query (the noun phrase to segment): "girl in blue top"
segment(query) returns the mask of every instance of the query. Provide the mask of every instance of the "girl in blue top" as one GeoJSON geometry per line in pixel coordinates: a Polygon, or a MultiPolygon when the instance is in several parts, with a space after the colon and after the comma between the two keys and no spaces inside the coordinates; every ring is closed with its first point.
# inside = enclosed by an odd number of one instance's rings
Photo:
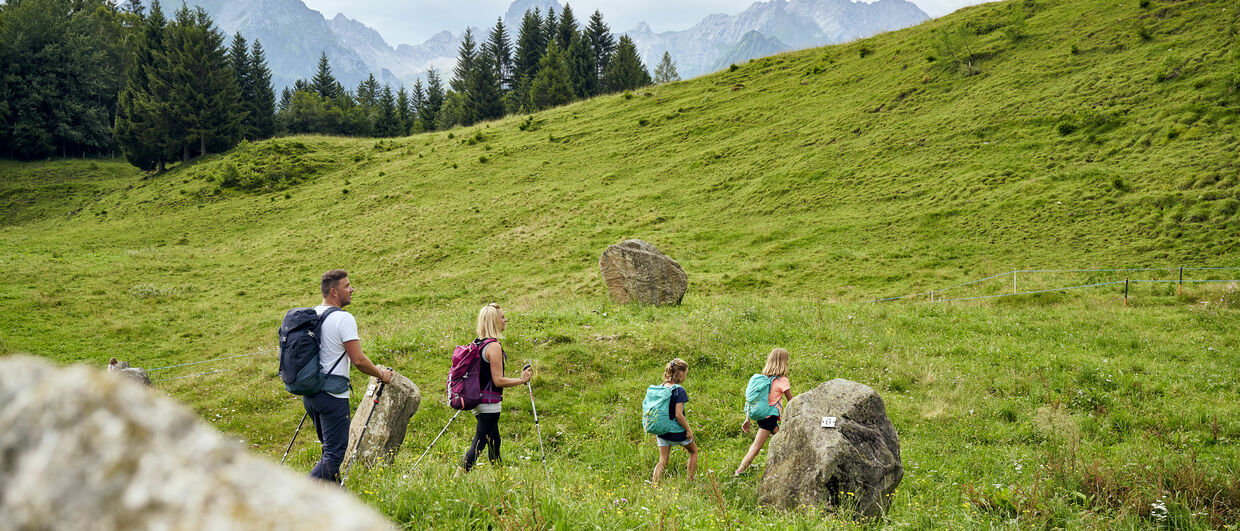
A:
{"type": "Polygon", "coordinates": [[[660,481],[669,460],[672,446],[684,446],[689,453],[689,458],[687,466],[687,475],[690,480],[695,480],[698,457],[698,448],[693,439],[693,433],[687,422],[684,413],[684,405],[689,399],[686,391],[678,385],[683,383],[687,376],[687,362],[677,358],[669,362],[666,367],[663,379],[663,386],[673,388],[671,399],[669,403],[669,418],[675,420],[684,428],[684,432],[665,434],[656,438],[659,451],[659,460],[653,472],[652,485],[657,485],[660,481]]]}

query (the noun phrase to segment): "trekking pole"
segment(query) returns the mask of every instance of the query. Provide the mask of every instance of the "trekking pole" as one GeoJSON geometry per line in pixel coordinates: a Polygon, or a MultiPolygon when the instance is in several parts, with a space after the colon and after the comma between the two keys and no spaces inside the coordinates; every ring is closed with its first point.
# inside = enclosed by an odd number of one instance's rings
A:
{"type": "Polygon", "coordinates": [[[303,416],[300,423],[295,431],[294,435],[282,457],[280,464],[283,465],[296,438],[305,421],[308,416],[308,410],[303,416]]]}
{"type": "Polygon", "coordinates": [[[457,412],[453,415],[445,426],[428,447],[415,463],[411,469],[411,472],[416,469],[420,462],[429,452],[459,414],[460,414],[461,410],[457,410],[457,412]]]}
{"type": "MultiPolygon", "coordinates": [[[[538,416],[534,400],[534,396],[532,390],[532,386],[527,380],[526,384],[531,398],[531,406],[534,418],[540,446],[540,451],[548,481],[551,482],[554,489],[554,483],[551,479],[549,468],[546,461],[545,450],[542,442],[538,416]]],[[[530,364],[527,364],[523,370],[530,368],[530,364]]]]}
{"type": "Polygon", "coordinates": [[[360,433],[352,455],[346,465],[341,478],[339,485],[343,487],[350,467],[358,452],[363,441],[370,421],[377,406],[385,385],[381,379],[375,394],[371,410],[368,414],[367,418],[360,433]]]}

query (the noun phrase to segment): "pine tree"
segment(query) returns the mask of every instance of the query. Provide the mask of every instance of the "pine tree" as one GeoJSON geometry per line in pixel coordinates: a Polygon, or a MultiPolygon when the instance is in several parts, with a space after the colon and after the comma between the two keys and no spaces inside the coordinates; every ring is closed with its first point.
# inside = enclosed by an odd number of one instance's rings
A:
{"type": "Polygon", "coordinates": [[[573,91],[572,84],[564,58],[557,45],[553,43],[548,48],[540,63],[539,73],[530,86],[530,104],[532,109],[540,110],[568,103],[573,97],[573,91]]]}
{"type": "Polygon", "coordinates": [[[473,37],[471,28],[466,28],[462,38],[462,41],[458,49],[458,58],[453,72],[453,76],[449,84],[452,90],[460,93],[465,90],[470,74],[474,68],[474,63],[478,53],[476,43],[473,37]]]}
{"type": "Polygon", "coordinates": [[[436,130],[445,130],[450,129],[461,123],[462,105],[461,99],[455,91],[450,90],[443,96],[443,102],[436,115],[434,121],[434,126],[436,130]]]}
{"type": "Polygon", "coordinates": [[[633,89],[652,84],[652,79],[637,54],[635,44],[627,35],[621,35],[615,53],[604,76],[604,89],[610,92],[616,92],[633,89]]]}
{"type": "Polygon", "coordinates": [[[659,84],[680,80],[675,63],[673,62],[669,52],[665,50],[659,65],[657,65],[654,76],[654,83],[659,84]]]}
{"type": "Polygon", "coordinates": [[[398,90],[396,98],[396,108],[398,119],[398,125],[401,132],[400,136],[408,134],[412,118],[412,110],[410,105],[409,94],[402,85],[398,90]]]}
{"type": "Polygon", "coordinates": [[[403,134],[395,99],[389,85],[385,83],[384,87],[377,100],[375,115],[376,114],[374,130],[375,136],[388,137],[399,136],[403,134]]]}
{"type": "Polygon", "coordinates": [[[426,94],[421,79],[415,80],[412,92],[410,96],[410,102],[412,113],[412,118],[410,127],[410,131],[415,133],[428,130],[422,119],[427,108],[426,94]]]}
{"type": "Polygon", "coordinates": [[[292,100],[293,92],[289,87],[284,87],[281,94],[277,109],[277,113],[282,113],[287,110],[292,100]]]}
{"type": "Polygon", "coordinates": [[[426,131],[431,131],[436,129],[436,120],[443,106],[445,98],[444,90],[438,72],[432,68],[427,70],[427,80],[426,99],[423,108],[419,114],[419,119],[421,120],[426,131]]]}
{"type": "Polygon", "coordinates": [[[155,70],[164,56],[164,34],[167,24],[159,2],[155,0],[151,6],[150,14],[142,21],[139,34],[134,37],[134,58],[126,74],[127,82],[118,99],[118,112],[114,127],[114,134],[124,156],[129,163],[145,171],[163,171],[169,156],[168,136],[164,134],[164,109],[166,105],[166,93],[157,95],[152,88],[152,77],[157,77],[155,70]]]}
{"type": "Polygon", "coordinates": [[[541,31],[542,35],[541,41],[545,49],[557,40],[559,29],[559,23],[555,13],[554,7],[548,7],[547,17],[542,22],[541,31]]]}
{"type": "Polygon", "coordinates": [[[497,79],[500,85],[501,91],[507,91],[512,90],[513,82],[513,70],[514,66],[512,54],[512,47],[506,29],[503,24],[502,18],[499,18],[490,33],[487,46],[494,59],[497,79]]]}
{"type": "Polygon", "coordinates": [[[332,74],[329,62],[324,52],[321,52],[316,74],[311,81],[311,86],[313,90],[319,97],[330,100],[335,98],[338,94],[339,83],[332,74]]]}
{"type": "Polygon", "coordinates": [[[474,68],[471,74],[468,90],[465,95],[463,108],[466,109],[471,122],[496,119],[504,116],[504,106],[499,82],[495,74],[497,60],[490,46],[485,46],[483,52],[475,60],[474,68]]]}
{"type": "Polygon", "coordinates": [[[355,93],[354,98],[357,103],[367,114],[371,113],[377,104],[380,93],[378,83],[372,72],[367,79],[361,81],[355,93]]]}
{"type": "Polygon", "coordinates": [[[568,50],[571,46],[573,42],[578,36],[578,25],[570,5],[565,4],[561,13],[555,37],[555,41],[561,50],[568,50]]]}
{"type": "Polygon", "coordinates": [[[127,0],[124,5],[124,10],[141,18],[144,18],[144,7],[141,0],[127,0]]]}
{"type": "MultiPolygon", "coordinates": [[[[352,119],[353,124],[348,134],[363,136],[382,136],[378,122],[378,107],[380,92],[378,84],[373,74],[369,74],[367,79],[360,81],[352,99],[356,104],[352,119]]],[[[337,105],[343,109],[353,106],[339,101],[337,105]]]]}
{"type": "Polygon", "coordinates": [[[529,99],[529,85],[537,74],[540,61],[545,52],[547,44],[542,31],[542,21],[538,9],[525,11],[517,40],[513,70],[513,86],[510,101],[517,102],[508,109],[514,112],[528,105],[529,99]]]}
{"type": "Polygon", "coordinates": [[[596,69],[596,94],[601,92],[603,87],[602,80],[615,50],[615,40],[608,27],[603,21],[601,14],[597,9],[591,17],[585,32],[589,39],[594,56],[596,69]]]}
{"type": "Polygon", "coordinates": [[[239,90],[239,99],[242,114],[239,124],[240,137],[249,140],[257,139],[257,129],[254,124],[250,111],[250,106],[256,97],[256,88],[253,83],[248,46],[241,34],[237,32],[234,36],[228,54],[228,60],[239,90]]]}
{"type": "Polygon", "coordinates": [[[588,98],[598,93],[595,61],[593,52],[588,40],[588,36],[583,33],[573,38],[565,59],[575,95],[579,98],[588,98]]]}
{"type": "Polygon", "coordinates": [[[275,94],[270,71],[266,62],[264,50],[256,38],[251,47],[250,62],[250,80],[253,97],[248,106],[251,121],[253,125],[255,138],[260,139],[271,138],[275,133],[275,94]]]}
{"type": "Polygon", "coordinates": [[[458,52],[458,58],[450,84],[451,90],[458,96],[460,104],[456,110],[456,122],[465,125],[471,125],[475,119],[470,105],[471,97],[469,93],[472,88],[471,78],[476,67],[475,63],[477,59],[478,53],[471,29],[467,28],[464,33],[458,52]]]}
{"type": "Polygon", "coordinates": [[[121,69],[124,53],[124,20],[113,3],[100,0],[25,0],[0,4],[0,152],[24,159],[102,153],[113,150],[112,118],[116,108],[117,96],[126,80],[121,69]]]}
{"type": "Polygon", "coordinates": [[[176,13],[175,21],[170,24],[167,33],[168,76],[165,81],[170,88],[169,117],[179,123],[172,136],[180,146],[183,161],[189,159],[191,150],[196,150],[199,156],[207,154],[209,150],[218,152],[231,148],[239,140],[239,124],[242,117],[237,81],[229,67],[222,34],[215,30],[207,13],[200,7],[191,10],[184,5],[176,13]]]}

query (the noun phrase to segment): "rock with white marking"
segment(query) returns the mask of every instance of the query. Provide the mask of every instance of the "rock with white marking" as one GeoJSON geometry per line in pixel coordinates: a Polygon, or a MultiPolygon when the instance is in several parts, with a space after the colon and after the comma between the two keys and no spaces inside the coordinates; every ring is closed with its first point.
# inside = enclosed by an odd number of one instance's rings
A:
{"type": "Polygon", "coordinates": [[[892,494],[903,477],[898,436],[879,395],[867,385],[836,378],[798,395],[788,404],[779,432],[771,437],[766,465],[759,490],[760,504],[790,509],[805,505],[833,509],[849,507],[866,516],[882,516],[890,505],[892,494]]]}

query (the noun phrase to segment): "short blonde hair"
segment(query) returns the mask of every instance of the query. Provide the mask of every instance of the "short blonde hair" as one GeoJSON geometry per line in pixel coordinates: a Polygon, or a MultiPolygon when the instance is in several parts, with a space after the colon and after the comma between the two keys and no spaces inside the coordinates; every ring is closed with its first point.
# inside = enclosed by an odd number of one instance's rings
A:
{"type": "Polygon", "coordinates": [[[782,348],[774,348],[768,356],[765,366],[762,371],[762,374],[772,377],[787,377],[790,353],[782,348]]]}
{"type": "Polygon", "coordinates": [[[665,372],[663,378],[664,383],[680,384],[685,380],[688,367],[687,363],[679,358],[675,358],[666,364],[665,372]]]}
{"type": "Polygon", "coordinates": [[[500,306],[496,303],[489,303],[480,309],[477,320],[476,332],[478,338],[501,338],[501,311],[500,306]]]}

